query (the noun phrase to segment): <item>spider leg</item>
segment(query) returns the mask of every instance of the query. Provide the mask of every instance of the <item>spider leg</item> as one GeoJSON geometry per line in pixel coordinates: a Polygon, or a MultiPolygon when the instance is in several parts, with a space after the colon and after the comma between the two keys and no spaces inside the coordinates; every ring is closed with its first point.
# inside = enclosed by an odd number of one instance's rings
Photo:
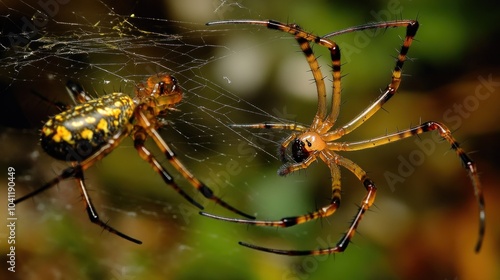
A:
{"type": "Polygon", "coordinates": [[[337,253],[342,252],[346,249],[355,233],[360,221],[367,210],[372,206],[375,199],[376,191],[375,184],[366,176],[366,172],[362,170],[359,166],[350,160],[339,156],[337,159],[338,164],[344,167],[356,175],[363,184],[367,191],[366,195],[362,201],[358,211],[349,228],[344,234],[334,247],[312,250],[286,250],[267,248],[243,242],[239,242],[239,244],[249,248],[266,252],[284,255],[290,255],[294,256],[305,255],[319,255],[337,253]]]}
{"type": "MultiPolygon", "coordinates": [[[[278,170],[278,175],[280,176],[284,176],[293,172],[297,171],[301,169],[305,169],[315,161],[319,151],[315,151],[307,158],[301,162],[299,163],[289,164],[287,163],[282,165],[278,170]]],[[[294,139],[296,138],[291,138],[290,141],[294,139]]]]}
{"type": "MultiPolygon", "coordinates": [[[[311,124],[310,130],[319,131],[328,131],[333,125],[337,119],[340,111],[341,95],[341,75],[340,50],[338,46],[332,41],[307,33],[294,24],[286,25],[279,23],[270,21],[270,23],[280,24],[278,29],[282,31],[294,34],[299,46],[304,54],[309,65],[316,85],[318,97],[318,105],[317,112],[311,124]],[[331,111],[326,121],[324,122],[327,113],[326,100],[326,90],[323,76],[316,58],[309,43],[310,42],[314,42],[326,47],[330,50],[332,63],[333,91],[333,96],[332,100],[331,111]],[[290,30],[287,28],[293,28],[290,30]]],[[[268,25],[268,28],[272,28],[273,25],[268,25]]]]}
{"type": "Polygon", "coordinates": [[[38,189],[20,198],[16,199],[14,203],[17,204],[42,192],[56,185],[62,181],[69,178],[75,178],[79,184],[81,194],[85,201],[87,212],[92,223],[98,224],[100,226],[104,229],[125,239],[141,245],[142,242],[126,235],[109,226],[101,220],[99,218],[85,188],[83,177],[83,171],[87,169],[95,163],[103,158],[115,149],[127,134],[129,127],[127,126],[122,132],[118,133],[105,145],[97,152],[80,163],[77,163],[72,166],[65,169],[56,177],[38,189]]]}
{"type": "Polygon", "coordinates": [[[69,167],[64,170],[57,176],[50,181],[34,191],[15,200],[15,205],[25,200],[35,196],[40,193],[56,185],[62,181],[66,179],[74,177],[78,170],[84,171],[94,164],[96,162],[100,160],[110,153],[117,147],[127,134],[128,128],[127,126],[123,131],[118,133],[105,145],[97,152],[88,158],[72,167],[69,167]]]}
{"type": "Polygon", "coordinates": [[[352,151],[366,149],[390,143],[416,135],[435,130],[448,142],[461,160],[464,167],[467,171],[472,183],[479,208],[479,237],[475,249],[477,253],[480,250],[484,236],[485,230],[485,208],[482,190],[477,170],[476,165],[467,155],[464,150],[460,147],[458,142],[453,138],[450,130],[443,124],[438,122],[430,121],[409,129],[388,135],[369,140],[349,143],[328,143],[328,149],[336,151],[352,151]]]}
{"type": "Polygon", "coordinates": [[[135,239],[115,229],[104,222],[100,219],[96,210],[86,189],[84,181],[83,172],[81,169],[75,169],[76,174],[75,172],[74,176],[78,183],[80,189],[81,195],[83,198],[85,203],[85,207],[89,218],[91,222],[98,225],[105,230],[137,244],[143,244],[140,240],[135,239]]]}
{"type": "MultiPolygon", "coordinates": [[[[306,132],[309,128],[298,124],[292,123],[258,123],[256,124],[234,124],[230,125],[231,127],[246,128],[269,129],[280,129],[296,131],[301,132],[306,132]]],[[[281,162],[287,162],[286,154],[286,150],[290,142],[294,140],[297,135],[296,133],[292,133],[292,134],[288,136],[285,140],[283,140],[279,148],[278,152],[281,162]]]]}
{"type": "Polygon", "coordinates": [[[196,202],[181,190],[174,182],[172,178],[143,145],[146,138],[146,133],[151,137],[173,167],[195,188],[206,198],[213,201],[224,208],[241,216],[251,219],[255,219],[255,217],[241,211],[230,205],[214,194],[212,190],[206,185],[197,179],[177,158],[173,150],[167,145],[153,125],[147,117],[147,107],[143,106],[138,106],[136,109],[136,115],[139,127],[143,129],[138,129],[134,136],[134,141],[137,149],[142,158],[150,163],[157,172],[161,175],[165,182],[171,186],[191,203],[197,206],[198,208],[203,209],[201,205],[196,202]]]}
{"type": "Polygon", "coordinates": [[[54,106],[62,112],[63,111],[70,109],[74,105],[78,104],[82,104],[91,100],[91,98],[83,89],[79,84],[69,81],[66,85],[67,92],[73,102],[73,105],[70,105],[60,101],[51,101],[46,97],[36,91],[32,90],[29,92],[34,95],[41,100],[54,106]]]}
{"type": "Polygon", "coordinates": [[[296,131],[300,132],[304,132],[308,130],[309,128],[305,126],[299,124],[293,123],[257,123],[255,124],[232,124],[228,125],[231,127],[244,128],[266,129],[279,129],[296,131]]]}
{"type": "Polygon", "coordinates": [[[41,187],[30,193],[26,195],[16,199],[14,203],[16,204],[21,203],[21,202],[33,197],[46,190],[56,185],[62,181],[66,179],[74,177],[78,169],[82,167],[78,165],[74,167],[69,167],[62,171],[61,174],[54,178],[50,181],[45,184],[41,187]]]}
{"type": "Polygon", "coordinates": [[[398,56],[395,67],[392,73],[392,77],[391,82],[384,91],[384,93],[373,103],[352,120],[343,126],[325,134],[323,139],[326,141],[333,141],[353,131],[377,112],[396,92],[399,87],[401,80],[403,66],[406,59],[407,53],[417,32],[419,25],[417,21],[403,21],[402,23],[407,26],[406,36],[398,56]]]}
{"type": "Polygon", "coordinates": [[[74,104],[82,104],[90,101],[93,98],[88,94],[87,94],[81,85],[72,81],[68,81],[66,84],[66,90],[68,91],[69,95],[72,100],[74,104]]]}
{"type": "Polygon", "coordinates": [[[226,21],[218,21],[206,23],[208,25],[231,24],[247,24],[264,26],[270,29],[277,30],[294,35],[301,49],[305,55],[313,76],[317,88],[318,98],[318,108],[310,129],[316,130],[319,129],[326,132],[335,122],[338,116],[340,107],[341,89],[340,82],[341,78],[340,67],[340,50],[336,43],[328,39],[307,32],[303,30],[296,24],[286,24],[272,20],[263,21],[257,20],[230,20],[226,21]],[[326,102],[326,91],[323,76],[316,58],[310,46],[309,42],[313,42],[329,49],[331,56],[332,63],[333,87],[333,96],[332,100],[331,111],[327,118],[326,123],[323,123],[327,113],[326,102]]]}
{"type": "Polygon", "coordinates": [[[137,129],[133,136],[134,142],[134,146],[138,152],[141,158],[150,164],[155,171],[161,176],[165,183],[169,185],[178,193],[187,200],[187,201],[200,209],[203,209],[203,206],[192,198],[177,185],[172,177],[144,145],[147,136],[145,132],[141,129],[137,129]]]}
{"type": "Polygon", "coordinates": [[[301,49],[304,54],[309,65],[316,85],[318,100],[317,112],[312,122],[311,129],[315,130],[323,124],[323,120],[326,116],[327,112],[326,103],[326,89],[325,84],[321,70],[317,60],[313,52],[308,40],[302,37],[300,33],[296,33],[295,37],[301,49]]]}
{"type": "Polygon", "coordinates": [[[374,22],[350,27],[321,36],[323,38],[329,38],[343,34],[360,31],[368,29],[392,28],[399,27],[405,27],[415,22],[415,20],[392,20],[394,21],[374,22]]]}
{"type": "MultiPolygon", "coordinates": [[[[297,136],[297,134],[295,133],[293,133],[291,134],[283,140],[279,147],[278,152],[281,162],[286,163],[288,162],[288,160],[286,156],[286,150],[289,145],[297,136]]],[[[279,175],[279,170],[278,173],[279,175]]]]}
{"type": "Polygon", "coordinates": [[[340,170],[336,164],[336,159],[339,157],[328,151],[324,156],[325,160],[328,164],[330,168],[332,180],[332,196],[330,204],[315,211],[301,216],[286,217],[276,221],[261,221],[230,218],[223,217],[203,212],[200,212],[201,215],[220,220],[238,223],[250,224],[258,226],[285,227],[290,227],[299,224],[305,223],[311,220],[330,216],[336,211],[340,204],[341,190],[341,177],[340,170]]]}

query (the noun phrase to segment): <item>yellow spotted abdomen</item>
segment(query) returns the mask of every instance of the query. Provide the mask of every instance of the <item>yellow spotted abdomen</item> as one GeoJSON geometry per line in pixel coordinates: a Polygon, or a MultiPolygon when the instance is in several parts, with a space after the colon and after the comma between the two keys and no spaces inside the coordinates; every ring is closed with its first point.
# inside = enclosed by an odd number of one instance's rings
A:
{"type": "Polygon", "coordinates": [[[128,96],[122,93],[113,93],[74,107],[70,109],[52,117],[46,122],[41,131],[41,146],[47,153],[56,159],[75,162],[80,162],[86,159],[98,151],[104,145],[117,134],[126,130],[134,109],[134,104],[132,99],[128,96]]]}

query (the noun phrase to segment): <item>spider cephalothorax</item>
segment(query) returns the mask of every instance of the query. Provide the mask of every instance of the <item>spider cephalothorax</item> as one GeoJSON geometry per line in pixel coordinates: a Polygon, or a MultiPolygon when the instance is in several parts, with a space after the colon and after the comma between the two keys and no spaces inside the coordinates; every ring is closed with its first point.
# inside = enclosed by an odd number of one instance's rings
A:
{"type": "Polygon", "coordinates": [[[312,153],[316,152],[320,152],[326,148],[326,143],[322,140],[320,135],[315,132],[307,132],[300,135],[292,141],[291,154],[292,158],[294,159],[296,163],[300,163],[307,159],[312,153]]]}

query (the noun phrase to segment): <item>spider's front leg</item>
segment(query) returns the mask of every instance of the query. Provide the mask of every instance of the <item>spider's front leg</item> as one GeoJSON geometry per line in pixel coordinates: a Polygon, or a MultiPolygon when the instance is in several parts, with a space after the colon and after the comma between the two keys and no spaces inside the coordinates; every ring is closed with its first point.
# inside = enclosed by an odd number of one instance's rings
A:
{"type": "MultiPolygon", "coordinates": [[[[278,171],[279,176],[283,176],[287,174],[281,174],[280,170],[289,165],[288,162],[287,154],[286,154],[289,144],[296,139],[296,135],[297,134],[293,133],[286,138],[285,139],[281,144],[278,149],[278,154],[281,161],[282,162],[284,163],[278,171]]],[[[287,175],[289,173],[288,171],[287,175]]]]}
{"type": "MultiPolygon", "coordinates": [[[[309,156],[305,159],[299,162],[293,163],[286,163],[281,166],[278,170],[278,172],[277,172],[279,176],[285,176],[291,173],[299,170],[308,168],[316,159],[319,152],[315,151],[309,156]]],[[[295,139],[293,144],[294,146],[296,142],[297,144],[297,139],[295,139]]]]}
{"type": "MultiPolygon", "coordinates": [[[[326,151],[325,156],[329,161],[331,169],[334,165],[338,169],[337,164],[343,166],[354,174],[363,184],[367,192],[360,205],[357,213],[352,221],[350,226],[339,241],[332,247],[324,248],[313,250],[285,250],[269,248],[255,245],[243,242],[239,242],[239,244],[249,248],[262,251],[276,254],[296,256],[307,255],[320,255],[338,253],[345,251],[355,233],[360,222],[365,213],[373,204],[375,199],[376,191],[377,190],[373,181],[366,176],[366,172],[363,170],[356,164],[350,160],[326,151]]],[[[333,212],[338,204],[335,204],[335,195],[332,200],[331,211],[333,212]]],[[[338,194],[338,203],[340,202],[340,187],[339,185],[338,194]]],[[[334,187],[334,195],[336,190],[334,187]]],[[[340,185],[340,178],[338,178],[339,182],[340,185]]]]}
{"type": "Polygon", "coordinates": [[[121,232],[110,226],[100,218],[96,210],[86,189],[83,173],[82,169],[77,169],[75,176],[74,176],[78,183],[81,195],[85,204],[85,207],[89,218],[92,223],[96,224],[105,230],[125,239],[138,244],[142,244],[142,241],[138,240],[127,235],[121,232]]]}
{"type": "Polygon", "coordinates": [[[252,224],[259,226],[288,227],[304,223],[308,221],[332,215],[336,210],[340,204],[340,172],[337,163],[341,157],[337,156],[332,152],[325,150],[326,144],[319,138],[319,134],[312,132],[306,132],[293,140],[292,149],[292,156],[296,162],[295,164],[284,164],[277,173],[282,176],[298,170],[306,168],[319,157],[322,160],[328,165],[331,171],[332,185],[332,198],[330,204],[310,213],[304,215],[281,218],[280,220],[272,221],[262,221],[228,218],[202,212],[200,212],[201,215],[220,220],[238,223],[252,224]]]}

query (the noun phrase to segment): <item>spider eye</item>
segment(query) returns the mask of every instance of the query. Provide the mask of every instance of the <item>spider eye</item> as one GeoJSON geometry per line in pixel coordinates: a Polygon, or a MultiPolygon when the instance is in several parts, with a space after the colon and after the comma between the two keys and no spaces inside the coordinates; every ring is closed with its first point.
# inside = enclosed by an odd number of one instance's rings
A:
{"type": "MultiPolygon", "coordinates": [[[[298,163],[299,163],[303,161],[307,158],[308,158],[310,153],[309,152],[305,147],[306,143],[297,138],[293,141],[292,146],[292,156],[294,160],[298,163]]],[[[310,148],[311,144],[310,142],[306,140],[308,147],[309,145],[310,148]]]]}
{"type": "Polygon", "coordinates": [[[159,82],[158,85],[159,95],[165,95],[170,93],[175,90],[176,87],[175,84],[171,83],[159,82]]]}

